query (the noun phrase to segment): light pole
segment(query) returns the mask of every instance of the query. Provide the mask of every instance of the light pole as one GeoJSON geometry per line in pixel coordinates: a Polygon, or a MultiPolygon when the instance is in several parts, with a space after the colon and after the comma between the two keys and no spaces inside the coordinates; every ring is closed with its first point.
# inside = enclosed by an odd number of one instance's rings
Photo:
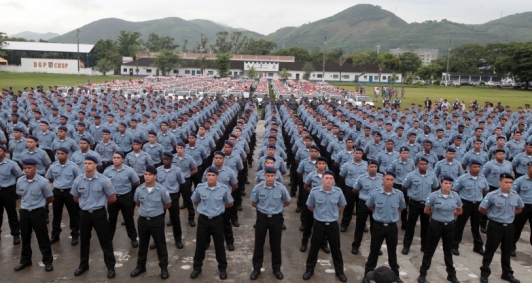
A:
{"type": "Polygon", "coordinates": [[[201,34],[200,39],[200,50],[199,48],[201,56],[200,63],[200,69],[202,77],[204,75],[203,62],[203,54],[204,50],[203,46],[202,35],[204,34],[201,34]]]}
{"type": "Polygon", "coordinates": [[[80,73],[80,65],[79,48],[79,33],[80,29],[75,30],[77,31],[77,36],[76,34],[77,40],[77,60],[78,72],[78,76],[80,73]]]}
{"type": "Polygon", "coordinates": [[[324,82],[325,74],[325,63],[327,48],[326,36],[325,35],[324,48],[323,62],[322,71],[322,82],[324,82]]]}
{"type": "Polygon", "coordinates": [[[446,85],[450,84],[449,83],[450,78],[449,73],[449,67],[450,57],[451,47],[450,49],[451,43],[451,39],[449,40],[448,53],[447,63],[446,72],[446,85]]]}
{"type": "Polygon", "coordinates": [[[381,45],[377,45],[376,48],[377,46],[377,54],[379,54],[381,45]]]}

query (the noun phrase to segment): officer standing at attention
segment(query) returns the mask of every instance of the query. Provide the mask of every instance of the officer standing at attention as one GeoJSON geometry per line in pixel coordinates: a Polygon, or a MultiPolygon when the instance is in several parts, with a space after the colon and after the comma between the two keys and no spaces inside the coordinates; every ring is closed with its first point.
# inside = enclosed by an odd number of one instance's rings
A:
{"type": "Polygon", "coordinates": [[[191,177],[198,173],[198,167],[196,163],[193,158],[189,155],[184,152],[186,147],[185,143],[180,141],[176,146],[176,153],[173,158],[172,163],[181,169],[182,172],[185,179],[185,183],[180,187],[179,192],[183,199],[183,205],[187,208],[188,212],[188,222],[191,227],[195,227],[196,225],[194,218],[195,218],[195,210],[191,200],[192,188],[191,177]]]}
{"type": "Polygon", "coordinates": [[[74,201],[79,203],[80,209],[80,266],[74,271],[74,276],[79,276],[89,269],[90,241],[93,227],[98,237],[100,245],[104,254],[104,261],[108,270],[107,277],[110,279],[115,277],[115,271],[114,269],[116,262],[113,249],[113,244],[109,234],[109,226],[105,206],[114,203],[117,199],[115,190],[110,180],[104,175],[96,171],[99,159],[91,155],[85,155],[84,168],[85,173],[77,177],[72,185],[71,194],[73,195],[74,201]]]}
{"type": "Polygon", "coordinates": [[[164,186],[167,190],[171,199],[172,204],[168,210],[173,229],[173,233],[175,244],[178,249],[183,249],[181,222],[179,216],[180,211],[179,206],[179,195],[180,187],[185,183],[185,179],[181,169],[177,166],[172,164],[173,154],[170,152],[164,152],[162,157],[163,165],[157,168],[157,182],[164,186]]]}
{"type": "Polygon", "coordinates": [[[165,279],[169,277],[168,268],[168,253],[166,243],[164,214],[165,216],[165,210],[171,207],[172,203],[169,192],[164,186],[156,182],[157,176],[157,169],[149,164],[144,171],[145,182],[138,187],[135,193],[134,200],[139,208],[138,226],[139,232],[139,247],[136,269],[130,273],[130,277],[137,277],[142,273],[146,272],[147,253],[149,245],[150,237],[153,237],[157,249],[157,253],[161,270],[160,278],[165,279]]]}
{"type": "Polygon", "coordinates": [[[462,214],[462,202],[458,194],[451,190],[453,185],[454,179],[448,175],[441,175],[440,191],[432,192],[428,197],[425,203],[424,213],[431,216],[428,232],[428,238],[420,269],[420,275],[418,278],[418,283],[426,283],[426,276],[431,264],[432,258],[441,238],[443,245],[444,261],[446,266],[447,276],[447,281],[454,283],[460,283],[456,277],[456,271],[453,265],[453,260],[451,251],[453,243],[454,237],[455,216],[462,214]]]}
{"type": "Polygon", "coordinates": [[[0,229],[3,219],[3,209],[6,211],[14,245],[20,244],[20,224],[16,210],[17,202],[16,186],[17,178],[21,177],[24,174],[16,162],[5,157],[5,155],[8,151],[4,145],[0,145],[0,172],[4,172],[0,176],[0,202],[4,208],[0,210],[0,229]]]}
{"type": "Polygon", "coordinates": [[[99,154],[101,158],[102,166],[101,172],[105,172],[108,167],[113,165],[113,156],[114,152],[121,150],[115,142],[111,140],[111,131],[105,127],[102,131],[102,141],[98,142],[94,150],[99,154]]]}
{"type": "Polygon", "coordinates": [[[368,199],[366,204],[369,210],[373,212],[374,224],[372,228],[370,251],[365,267],[365,276],[364,283],[369,283],[368,273],[374,270],[377,265],[379,255],[383,242],[386,241],[388,256],[388,260],[390,267],[397,277],[396,283],[404,283],[399,277],[399,266],[397,260],[398,229],[396,224],[399,220],[401,211],[406,208],[405,198],[401,190],[393,189],[395,177],[393,172],[388,171],[384,173],[382,181],[382,188],[370,192],[368,199]]]}
{"type": "Polygon", "coordinates": [[[32,230],[35,232],[39,247],[42,254],[42,261],[45,266],[45,271],[49,272],[53,270],[53,259],[50,241],[48,237],[48,228],[46,224],[46,214],[45,207],[54,200],[51,184],[43,177],[36,174],[38,161],[32,158],[22,159],[25,176],[20,177],[17,181],[16,194],[21,198],[20,211],[20,225],[22,240],[22,246],[20,262],[13,270],[18,271],[32,265],[31,256],[32,256],[31,243],[32,230]]]}
{"type": "MultiPolygon", "coordinates": [[[[416,166],[413,160],[409,158],[410,154],[410,150],[408,146],[402,146],[399,150],[400,158],[393,161],[387,170],[395,174],[394,182],[394,189],[402,190],[402,183],[407,174],[414,171],[416,166]]],[[[406,231],[407,223],[407,219],[408,217],[406,208],[401,211],[401,229],[406,231]]],[[[408,198],[409,197],[405,196],[405,202],[408,203],[408,198]]]]}
{"type": "Polygon", "coordinates": [[[501,256],[502,274],[501,279],[513,283],[521,283],[513,275],[513,271],[511,267],[510,254],[512,249],[514,233],[514,227],[513,222],[516,214],[521,213],[524,206],[523,202],[519,194],[512,190],[514,177],[509,173],[501,173],[499,179],[499,189],[488,193],[480,205],[479,210],[481,213],[487,215],[489,222],[487,230],[487,238],[485,248],[486,249],[482,261],[480,283],[488,283],[488,278],[491,273],[490,265],[497,249],[501,246],[501,256]]]}
{"type": "Polygon", "coordinates": [[[254,188],[250,198],[252,202],[252,206],[257,208],[257,216],[255,232],[255,244],[252,263],[253,263],[253,271],[250,276],[250,280],[256,280],[260,274],[263,262],[264,254],[264,246],[267,232],[269,233],[270,243],[270,247],[272,254],[272,267],[274,275],[278,280],[282,280],[284,277],[280,269],[282,261],[281,250],[282,226],[283,226],[282,215],[283,208],[289,205],[291,198],[285,186],[281,183],[275,181],[277,172],[277,169],[270,167],[265,167],[265,181],[258,184],[254,188]]]}
{"type": "Polygon", "coordinates": [[[346,282],[347,278],[344,273],[344,267],[340,245],[340,234],[338,222],[339,212],[346,206],[346,200],[340,188],[334,186],[335,175],[332,171],[326,170],[322,176],[322,185],[311,190],[306,204],[311,212],[312,210],[315,221],[313,228],[311,240],[311,245],[306,263],[306,270],[303,276],[303,280],[309,280],[314,273],[314,269],[316,265],[319,251],[322,246],[325,239],[329,241],[336,275],[341,282],[346,282]]]}
{"type": "Polygon", "coordinates": [[[469,159],[469,172],[466,174],[458,177],[453,186],[453,190],[458,192],[463,204],[463,213],[457,217],[456,221],[453,246],[452,251],[453,255],[458,256],[459,254],[459,245],[462,240],[463,232],[469,218],[470,218],[471,230],[474,245],[473,252],[479,253],[479,254],[484,256],[483,241],[480,235],[480,217],[481,215],[478,209],[480,203],[489,190],[489,186],[485,177],[480,174],[481,166],[481,162],[474,159],[469,159]]]}
{"type": "Polygon", "coordinates": [[[435,174],[432,172],[428,171],[429,161],[423,157],[419,157],[418,162],[418,170],[411,172],[403,179],[402,190],[408,194],[409,200],[408,214],[407,229],[404,235],[402,254],[406,255],[409,253],[415,231],[416,223],[419,217],[421,220],[420,234],[421,236],[421,252],[425,248],[429,217],[424,212],[425,202],[428,196],[434,189],[438,188],[439,184],[435,174]]]}
{"type": "Polygon", "coordinates": [[[109,214],[108,218],[109,226],[109,235],[112,242],[116,229],[118,214],[121,210],[125,224],[127,233],[133,248],[137,248],[139,244],[137,240],[137,231],[135,227],[134,218],[135,203],[133,199],[133,195],[132,188],[138,186],[140,183],[140,179],[135,171],[131,167],[124,165],[124,153],[121,151],[116,151],[112,156],[113,165],[108,167],[103,173],[103,175],[110,179],[116,191],[117,201],[111,204],[108,204],[107,209],[109,214]]]}
{"type": "Polygon", "coordinates": [[[532,214],[532,161],[528,161],[527,166],[528,173],[516,179],[513,185],[512,190],[518,193],[524,203],[524,207],[522,213],[516,215],[514,222],[515,229],[514,233],[513,248],[512,246],[511,256],[516,257],[516,245],[518,240],[520,239],[521,233],[527,221],[531,224],[532,214]]]}
{"type": "Polygon", "coordinates": [[[215,247],[215,253],[219,271],[219,276],[221,280],[227,279],[227,262],[224,244],[223,214],[226,208],[232,207],[234,201],[231,195],[231,188],[217,182],[219,171],[213,166],[207,168],[205,174],[207,181],[198,185],[192,194],[191,198],[197,208],[199,214],[198,221],[198,225],[196,233],[196,244],[193,267],[194,269],[190,276],[191,279],[196,279],[202,272],[203,261],[205,257],[205,247],[208,239],[212,236],[215,247]]]}
{"type": "MultiPolygon", "coordinates": [[[[140,184],[144,183],[144,173],[147,166],[153,166],[154,162],[149,154],[141,150],[142,146],[142,140],[138,139],[133,139],[133,151],[127,154],[125,160],[125,165],[126,165],[134,169],[140,179],[140,184]]],[[[133,194],[135,191],[136,187],[133,188],[133,194]]]]}
{"type": "Polygon", "coordinates": [[[52,203],[53,212],[52,229],[50,241],[52,244],[59,241],[59,236],[62,230],[61,227],[61,220],[63,212],[63,207],[66,206],[69,216],[70,221],[71,237],[72,237],[71,244],[73,246],[77,245],[80,233],[79,228],[79,205],[74,201],[73,197],[70,193],[74,180],[81,174],[81,171],[77,165],[73,162],[68,160],[69,149],[63,147],[59,147],[56,152],[57,160],[52,163],[45,176],[53,185],[53,189],[54,199],[52,203]]]}

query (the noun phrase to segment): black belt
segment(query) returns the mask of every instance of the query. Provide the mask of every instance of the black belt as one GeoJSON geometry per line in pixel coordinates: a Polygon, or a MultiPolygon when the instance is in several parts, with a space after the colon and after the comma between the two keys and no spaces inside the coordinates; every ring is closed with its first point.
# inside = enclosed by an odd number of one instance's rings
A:
{"type": "Polygon", "coordinates": [[[220,218],[218,217],[222,217],[223,214],[217,215],[219,216],[213,216],[215,217],[208,216],[201,214],[200,213],[199,217],[202,217],[210,220],[220,218]]]}
{"type": "Polygon", "coordinates": [[[315,220],[316,222],[321,223],[327,226],[331,225],[332,224],[337,223],[337,221],[331,222],[326,222],[315,220]]]}
{"type": "Polygon", "coordinates": [[[425,203],[425,201],[419,201],[412,199],[410,199],[409,202],[412,202],[424,205],[425,203]]]}
{"type": "Polygon", "coordinates": [[[102,208],[91,210],[82,210],[82,211],[90,213],[94,213],[105,209],[105,207],[102,207],[102,208]]]}
{"type": "Polygon", "coordinates": [[[123,194],[117,194],[118,197],[127,195],[131,193],[131,191],[128,192],[123,194]]]}
{"type": "Polygon", "coordinates": [[[5,187],[0,187],[0,191],[1,190],[9,189],[15,187],[15,184],[5,187]]]}
{"type": "Polygon", "coordinates": [[[150,221],[150,220],[154,220],[162,216],[164,216],[164,214],[159,215],[154,217],[148,217],[140,216],[139,214],[139,218],[142,219],[150,221]]]}
{"type": "Polygon", "coordinates": [[[431,223],[442,225],[447,226],[447,225],[451,225],[455,223],[455,220],[453,220],[449,222],[443,222],[432,219],[431,218],[431,223]]]}
{"type": "Polygon", "coordinates": [[[514,224],[512,223],[503,223],[495,221],[490,219],[489,222],[489,224],[491,224],[504,227],[512,226],[514,224]]]}
{"type": "Polygon", "coordinates": [[[480,201],[471,201],[463,199],[462,198],[462,202],[474,204],[480,203],[480,201]]]}
{"type": "Polygon", "coordinates": [[[524,207],[531,208],[532,208],[532,204],[524,204],[524,207]]]}
{"type": "Polygon", "coordinates": [[[257,214],[265,216],[269,218],[281,216],[282,215],[281,213],[275,214],[266,214],[259,211],[257,211],[257,214]]]}
{"type": "Polygon", "coordinates": [[[40,208],[30,209],[21,209],[19,210],[29,212],[43,210],[46,208],[44,207],[38,207],[40,208]]]}
{"type": "Polygon", "coordinates": [[[389,226],[393,226],[397,224],[395,222],[387,223],[380,222],[376,221],[374,221],[374,224],[378,224],[386,227],[389,226]]]}
{"type": "Polygon", "coordinates": [[[64,189],[58,188],[53,188],[56,190],[60,191],[62,193],[66,191],[70,191],[72,189],[68,188],[64,189]]]}

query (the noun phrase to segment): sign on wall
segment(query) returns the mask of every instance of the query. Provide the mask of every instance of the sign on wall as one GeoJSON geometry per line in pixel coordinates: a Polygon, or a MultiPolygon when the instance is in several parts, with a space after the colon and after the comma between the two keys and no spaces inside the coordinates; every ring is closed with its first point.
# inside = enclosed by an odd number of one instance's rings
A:
{"type": "Polygon", "coordinates": [[[254,67],[255,71],[259,71],[263,72],[268,71],[275,71],[275,72],[279,71],[279,64],[275,62],[244,62],[244,69],[245,71],[249,70],[252,66],[254,67]]]}
{"type": "MultiPolygon", "coordinates": [[[[76,60],[60,59],[51,59],[29,58],[21,58],[21,68],[26,72],[35,72],[50,73],[73,74],[78,74],[78,66],[76,60]]],[[[84,67],[80,65],[80,69],[84,67]]]]}

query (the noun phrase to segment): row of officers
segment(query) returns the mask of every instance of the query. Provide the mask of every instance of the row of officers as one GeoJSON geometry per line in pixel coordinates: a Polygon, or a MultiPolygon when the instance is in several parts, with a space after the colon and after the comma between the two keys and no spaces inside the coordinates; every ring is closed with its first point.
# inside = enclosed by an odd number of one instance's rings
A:
{"type": "MultiPolygon", "coordinates": [[[[110,178],[96,171],[98,159],[88,154],[85,158],[83,175],[73,166],[72,174],[78,174],[68,192],[79,206],[79,230],[81,242],[80,264],[74,275],[79,276],[89,269],[90,234],[94,228],[99,239],[108,271],[108,278],[115,277],[112,239],[114,234],[110,230],[106,206],[111,217],[111,205],[118,204],[120,198],[129,197],[139,209],[138,227],[139,247],[137,266],[130,276],[135,277],[146,271],[146,260],[150,236],[154,239],[160,263],[162,279],[168,278],[168,257],[164,233],[164,214],[172,208],[173,194],[160,181],[159,175],[172,171],[170,155],[162,167],[147,166],[144,175],[145,182],[134,191],[118,194],[110,178]]],[[[20,263],[14,268],[17,272],[31,265],[31,231],[35,230],[46,271],[53,271],[51,246],[45,219],[45,206],[54,201],[56,191],[47,179],[37,174],[37,161],[30,158],[23,160],[24,175],[17,164],[5,157],[5,147],[0,147],[0,163],[12,166],[9,171],[16,182],[15,194],[21,198],[20,227],[23,248],[20,263]]],[[[206,246],[212,236],[215,247],[220,279],[227,279],[227,263],[224,246],[224,210],[233,205],[232,188],[220,175],[225,169],[222,163],[215,163],[204,172],[204,182],[198,185],[191,198],[199,213],[192,279],[201,275],[206,246]]],[[[510,254],[514,238],[514,215],[520,213],[525,205],[517,192],[512,190],[514,177],[506,172],[499,175],[499,188],[483,197],[477,210],[489,218],[486,247],[481,268],[481,283],[488,282],[491,261],[496,250],[501,246],[502,279],[514,283],[521,282],[514,278],[510,263],[510,254]]],[[[347,203],[341,189],[335,186],[335,173],[326,169],[318,175],[321,179],[321,185],[310,189],[306,205],[313,214],[314,222],[310,247],[303,279],[308,280],[312,277],[317,260],[317,255],[325,238],[329,242],[337,278],[342,282],[346,281],[340,247],[338,216],[347,203]]],[[[251,195],[252,206],[257,208],[253,270],[250,279],[258,279],[263,262],[265,237],[269,233],[272,256],[272,269],[276,279],[284,279],[281,270],[281,247],[282,211],[290,202],[289,193],[281,183],[274,181],[277,177],[277,169],[267,166],[264,171],[264,181],[255,186],[251,195]]],[[[464,205],[460,193],[452,190],[455,181],[452,177],[445,175],[438,180],[440,189],[431,193],[422,201],[424,214],[430,219],[422,264],[418,282],[425,282],[425,278],[438,242],[442,239],[448,275],[447,280],[454,283],[458,282],[452,262],[452,247],[454,242],[455,217],[464,214],[464,205]]],[[[366,275],[376,267],[382,243],[386,241],[388,249],[388,263],[400,282],[396,252],[398,231],[397,226],[401,212],[407,205],[402,191],[394,188],[396,174],[387,170],[380,178],[383,184],[370,192],[364,205],[372,212],[371,249],[366,265],[366,275]]],[[[134,171],[127,172],[129,167],[120,165],[124,155],[119,151],[113,156],[117,158],[112,170],[125,171],[129,183],[138,183],[139,179],[134,171]]],[[[58,157],[60,166],[69,166],[65,158],[58,157]]],[[[419,173],[423,173],[422,167],[424,160],[420,160],[419,173]]],[[[483,177],[474,173],[472,179],[483,177]]],[[[216,152],[215,156],[223,156],[223,152],[216,152]]],[[[471,163],[471,171],[477,164],[471,163]]]]}

